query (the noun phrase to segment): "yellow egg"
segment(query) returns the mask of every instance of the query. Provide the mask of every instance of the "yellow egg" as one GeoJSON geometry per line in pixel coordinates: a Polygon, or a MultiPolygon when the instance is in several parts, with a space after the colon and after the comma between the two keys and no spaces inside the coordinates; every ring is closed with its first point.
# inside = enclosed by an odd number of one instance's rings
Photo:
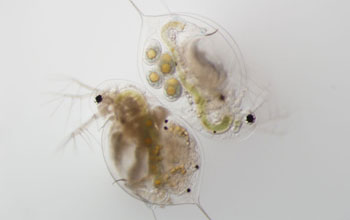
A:
{"type": "Polygon", "coordinates": [[[161,61],[163,62],[167,62],[168,63],[173,62],[173,60],[171,56],[172,55],[170,55],[166,53],[161,56],[161,61]]]}
{"type": "Polygon", "coordinates": [[[171,65],[168,63],[163,63],[161,66],[161,72],[166,74],[171,72],[171,65]]]}
{"type": "Polygon", "coordinates": [[[157,54],[156,50],[155,50],[151,48],[152,49],[150,49],[146,52],[147,58],[152,60],[153,59],[157,56],[157,54]]]}
{"type": "Polygon", "coordinates": [[[176,87],[172,86],[168,86],[166,90],[167,95],[172,96],[176,94],[176,87]]]}
{"type": "Polygon", "coordinates": [[[151,72],[149,76],[150,81],[154,83],[159,81],[160,77],[158,73],[155,72],[151,72]]]}
{"type": "Polygon", "coordinates": [[[171,86],[169,85],[177,87],[179,85],[179,81],[175,78],[171,78],[169,79],[168,79],[166,83],[168,84],[166,85],[168,85],[171,86]]]}

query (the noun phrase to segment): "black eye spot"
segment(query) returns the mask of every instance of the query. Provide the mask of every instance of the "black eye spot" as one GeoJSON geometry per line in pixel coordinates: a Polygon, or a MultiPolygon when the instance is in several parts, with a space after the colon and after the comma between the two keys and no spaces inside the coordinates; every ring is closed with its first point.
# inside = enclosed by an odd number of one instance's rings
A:
{"type": "Polygon", "coordinates": [[[199,165],[195,165],[195,168],[198,169],[199,169],[199,165]]]}
{"type": "Polygon", "coordinates": [[[254,114],[248,114],[246,117],[246,122],[250,124],[253,124],[255,122],[256,118],[254,114]]]}
{"type": "Polygon", "coordinates": [[[168,122],[167,118],[164,122],[167,123],[168,123],[168,122]]]}
{"type": "Polygon", "coordinates": [[[96,103],[98,103],[102,102],[103,99],[101,95],[97,95],[95,98],[96,103]]]}
{"type": "Polygon", "coordinates": [[[190,187],[189,189],[188,187],[187,192],[190,193],[191,191],[190,187]]]}
{"type": "Polygon", "coordinates": [[[219,98],[221,101],[225,101],[225,97],[222,93],[219,97],[219,98]]]}
{"type": "Polygon", "coordinates": [[[217,131],[215,130],[213,132],[215,135],[217,131]]]}
{"type": "Polygon", "coordinates": [[[167,130],[169,128],[166,126],[164,126],[164,130],[167,130]]]}

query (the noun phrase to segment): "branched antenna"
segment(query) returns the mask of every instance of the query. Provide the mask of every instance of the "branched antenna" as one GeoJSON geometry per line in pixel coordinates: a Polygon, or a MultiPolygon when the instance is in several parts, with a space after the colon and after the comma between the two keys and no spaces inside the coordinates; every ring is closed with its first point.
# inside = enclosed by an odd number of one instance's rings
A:
{"type": "Polygon", "coordinates": [[[76,145],[76,137],[79,136],[89,145],[90,144],[89,142],[86,138],[86,134],[84,133],[88,131],[87,129],[91,124],[94,121],[100,116],[96,114],[94,114],[86,121],[72,132],[71,133],[63,142],[59,147],[61,147],[60,148],[56,150],[58,150],[62,147],[65,147],[69,142],[73,140],[74,141],[74,145],[76,145]]]}

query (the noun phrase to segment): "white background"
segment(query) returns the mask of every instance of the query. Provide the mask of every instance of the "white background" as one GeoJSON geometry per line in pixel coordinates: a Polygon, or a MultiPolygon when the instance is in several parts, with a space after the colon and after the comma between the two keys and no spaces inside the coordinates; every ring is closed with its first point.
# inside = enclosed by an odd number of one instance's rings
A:
{"type": "MultiPolygon", "coordinates": [[[[210,18],[223,25],[234,37],[243,52],[249,71],[257,74],[271,82],[278,97],[275,104],[288,112],[288,118],[273,121],[271,127],[283,125],[286,129],[281,133],[260,129],[246,141],[239,143],[201,139],[206,157],[201,192],[201,203],[214,220],[350,220],[350,146],[349,142],[350,82],[349,42],[350,36],[350,2],[345,0],[201,0],[164,0],[171,10],[198,13],[210,18]]],[[[78,142],[78,150],[68,147],[64,152],[55,153],[56,147],[72,128],[66,126],[67,117],[72,110],[69,121],[76,120],[80,113],[76,105],[70,110],[67,104],[50,117],[52,111],[59,103],[44,104],[52,98],[47,92],[59,91],[65,84],[51,79],[61,75],[72,76],[94,86],[107,79],[120,78],[141,82],[137,73],[136,58],[137,45],[141,20],[127,0],[0,0],[0,213],[0,220],[34,219],[103,219],[107,220],[128,219],[153,220],[149,209],[114,185],[105,166],[101,152],[96,144],[90,148],[83,142],[78,142]]],[[[205,219],[194,206],[180,206],[157,210],[158,219],[205,219]]],[[[140,1],[136,2],[146,14],[158,14],[167,11],[159,0],[140,1]]],[[[84,119],[92,112],[84,108],[81,114],[84,119]]]]}

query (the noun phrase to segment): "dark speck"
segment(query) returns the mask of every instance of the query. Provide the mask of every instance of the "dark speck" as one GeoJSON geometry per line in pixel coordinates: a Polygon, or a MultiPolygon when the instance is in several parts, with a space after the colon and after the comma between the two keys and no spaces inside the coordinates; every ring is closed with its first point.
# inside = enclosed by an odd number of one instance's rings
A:
{"type": "Polygon", "coordinates": [[[102,102],[103,99],[101,95],[97,95],[95,98],[96,103],[98,103],[102,102]]]}
{"type": "Polygon", "coordinates": [[[255,115],[253,114],[248,114],[246,117],[246,122],[250,124],[254,123],[256,119],[255,115]]]}
{"type": "Polygon", "coordinates": [[[225,97],[222,93],[219,97],[219,98],[221,101],[225,101],[225,97]]]}

